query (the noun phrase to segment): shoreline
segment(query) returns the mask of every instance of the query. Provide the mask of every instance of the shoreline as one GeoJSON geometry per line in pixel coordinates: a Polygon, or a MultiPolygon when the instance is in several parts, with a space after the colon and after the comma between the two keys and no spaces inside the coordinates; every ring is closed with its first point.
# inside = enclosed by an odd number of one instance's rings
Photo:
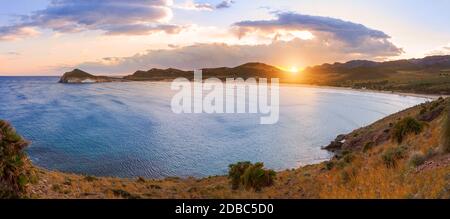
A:
{"type": "Polygon", "coordinates": [[[438,97],[443,97],[445,98],[450,96],[450,95],[430,94],[417,93],[413,93],[394,91],[383,90],[361,89],[357,89],[349,87],[340,87],[336,86],[320,85],[307,84],[297,83],[281,83],[279,84],[284,86],[303,87],[319,88],[324,89],[334,89],[339,90],[354,91],[370,93],[392,94],[402,96],[406,96],[423,98],[430,99],[434,100],[440,98],[438,97]]]}
{"type": "MultiPolygon", "coordinates": [[[[423,98],[434,100],[440,97],[450,97],[450,95],[438,94],[431,94],[412,92],[393,91],[387,90],[360,89],[360,88],[345,87],[325,85],[320,85],[301,83],[280,82],[279,84],[282,86],[308,87],[316,88],[331,89],[342,90],[353,91],[373,93],[392,94],[402,96],[407,96],[423,98]]],[[[144,80],[140,81],[140,80],[135,81],[131,80],[125,81],[100,82],[94,83],[85,83],[87,84],[110,83],[125,83],[136,82],[143,83],[147,82],[156,83],[170,83],[173,79],[166,79],[164,80],[144,80]]],[[[2,77],[51,77],[60,78],[60,76],[51,75],[47,76],[38,75],[28,76],[12,76],[0,75],[0,79],[2,77]]],[[[79,85],[84,83],[75,83],[79,85]]],[[[116,78],[115,76],[111,78],[116,78]]],[[[72,84],[71,82],[67,84],[72,84]]]]}

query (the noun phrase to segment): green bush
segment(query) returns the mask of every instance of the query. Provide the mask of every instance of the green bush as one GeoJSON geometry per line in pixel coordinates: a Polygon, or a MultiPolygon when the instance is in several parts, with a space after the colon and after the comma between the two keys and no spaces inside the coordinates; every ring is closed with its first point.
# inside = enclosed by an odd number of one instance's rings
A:
{"type": "Polygon", "coordinates": [[[345,184],[349,182],[353,177],[357,175],[357,169],[353,167],[348,167],[344,169],[340,172],[340,179],[343,184],[345,184]]]}
{"type": "Polygon", "coordinates": [[[400,146],[398,147],[392,147],[387,149],[382,153],[381,157],[384,163],[388,168],[393,167],[397,166],[396,165],[397,160],[404,158],[407,150],[407,147],[405,146],[400,146]]]}
{"type": "Polygon", "coordinates": [[[415,119],[411,117],[406,117],[395,124],[393,132],[393,136],[395,140],[399,143],[401,143],[406,136],[407,135],[411,133],[419,134],[423,129],[423,124],[415,119]]]}
{"type": "Polygon", "coordinates": [[[31,181],[31,165],[24,151],[24,149],[28,146],[28,142],[22,139],[6,121],[0,120],[0,198],[19,198],[24,194],[26,185],[31,181]]]}
{"type": "Polygon", "coordinates": [[[446,115],[446,116],[444,120],[444,123],[441,136],[441,151],[444,153],[450,153],[450,110],[447,106],[446,115]]]}
{"type": "Polygon", "coordinates": [[[423,153],[419,152],[413,152],[410,157],[408,162],[410,166],[415,167],[422,165],[426,160],[428,158],[423,153]]]}
{"type": "Polygon", "coordinates": [[[326,170],[330,170],[333,169],[333,168],[335,164],[333,161],[326,161],[324,162],[325,164],[325,168],[326,170]]]}
{"type": "Polygon", "coordinates": [[[85,177],[84,175],[84,180],[89,181],[87,182],[92,182],[97,180],[97,178],[95,176],[87,175],[85,177]]]}
{"type": "Polygon", "coordinates": [[[368,152],[372,147],[373,149],[373,147],[375,143],[371,141],[369,142],[368,142],[363,146],[363,150],[361,150],[365,153],[368,152]]]}
{"type": "Polygon", "coordinates": [[[235,164],[230,164],[229,167],[228,177],[231,181],[232,190],[233,189],[238,189],[240,184],[241,184],[241,177],[244,173],[247,168],[252,165],[251,162],[247,161],[243,162],[239,162],[235,164]]]}
{"type": "Polygon", "coordinates": [[[242,182],[246,189],[248,189],[252,188],[256,191],[260,191],[262,189],[261,188],[273,185],[276,173],[272,170],[267,170],[263,169],[264,164],[262,163],[255,163],[255,164],[246,169],[246,170],[242,176],[242,182]]]}
{"type": "Polygon", "coordinates": [[[231,184],[233,189],[239,188],[239,185],[243,185],[247,189],[253,189],[256,191],[260,191],[264,187],[270,186],[274,184],[276,174],[275,171],[271,170],[264,169],[264,164],[259,162],[252,165],[250,162],[239,162],[229,166],[229,177],[231,180],[231,184]]]}
{"type": "Polygon", "coordinates": [[[354,157],[354,155],[350,153],[347,154],[346,154],[342,157],[341,161],[347,164],[349,164],[353,161],[354,157]]]}
{"type": "Polygon", "coordinates": [[[422,115],[426,113],[427,112],[427,108],[423,106],[420,111],[419,114],[420,115],[422,115]]]}

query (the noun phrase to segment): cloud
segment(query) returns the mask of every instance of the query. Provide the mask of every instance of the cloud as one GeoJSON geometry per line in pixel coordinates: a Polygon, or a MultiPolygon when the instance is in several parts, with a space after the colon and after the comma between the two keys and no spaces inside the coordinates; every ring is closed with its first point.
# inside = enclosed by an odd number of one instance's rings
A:
{"type": "Polygon", "coordinates": [[[11,56],[19,56],[22,54],[18,52],[10,51],[12,52],[7,52],[4,54],[11,56]]]}
{"type": "Polygon", "coordinates": [[[306,66],[337,61],[341,62],[356,59],[384,60],[391,57],[399,55],[404,51],[389,41],[389,36],[382,31],[371,29],[363,25],[333,18],[304,15],[289,13],[280,13],[275,20],[251,21],[238,22],[232,25],[230,37],[239,38],[239,42],[257,42],[249,44],[201,43],[182,47],[176,46],[161,50],[152,50],[129,57],[112,57],[98,61],[82,63],[76,67],[99,73],[124,73],[129,74],[139,69],[144,70],[152,68],[177,68],[187,70],[202,68],[219,67],[223,66],[232,67],[248,62],[264,62],[268,64],[285,67],[294,66],[306,66]],[[249,40],[243,38],[254,37],[249,40]]]}
{"type": "Polygon", "coordinates": [[[232,0],[225,0],[223,1],[215,6],[217,7],[215,8],[220,9],[229,8],[233,5],[232,4],[236,3],[232,0]]]}
{"type": "Polygon", "coordinates": [[[136,25],[131,25],[115,26],[109,29],[106,33],[108,35],[146,35],[157,32],[164,32],[168,34],[177,34],[179,33],[186,28],[186,26],[170,25],[169,24],[165,25],[161,25],[153,26],[149,25],[135,24],[136,25]]]}
{"type": "Polygon", "coordinates": [[[70,68],[78,67],[96,73],[115,73],[130,74],[137,70],[147,70],[151,68],[177,68],[187,70],[202,68],[217,67],[225,66],[232,67],[248,62],[263,62],[273,65],[287,67],[295,65],[298,66],[308,66],[327,62],[346,61],[354,59],[375,59],[382,57],[393,55],[392,51],[378,48],[369,48],[373,45],[350,47],[345,43],[338,41],[329,42],[316,38],[309,40],[304,40],[296,38],[290,41],[276,41],[269,44],[251,45],[229,45],[221,43],[202,44],[198,44],[182,47],[173,47],[172,49],[156,50],[150,50],[146,52],[129,57],[112,57],[93,62],[87,62],[70,68]]]}
{"type": "Polygon", "coordinates": [[[32,27],[22,26],[7,26],[3,27],[0,27],[0,41],[10,41],[15,40],[26,37],[32,37],[38,35],[39,33],[36,29],[32,27]]]}
{"type": "Polygon", "coordinates": [[[208,3],[197,3],[192,0],[188,0],[184,3],[179,5],[175,5],[175,8],[177,8],[185,10],[189,10],[204,11],[211,11],[215,9],[216,8],[212,5],[208,3]]]}
{"type": "Polygon", "coordinates": [[[234,23],[234,31],[237,36],[241,38],[251,35],[269,36],[274,37],[278,36],[280,32],[299,31],[306,31],[311,32],[314,36],[324,40],[333,41],[338,41],[346,44],[350,47],[359,47],[361,50],[370,49],[390,51],[388,53],[392,55],[397,55],[403,52],[400,48],[398,48],[389,41],[390,36],[381,31],[372,29],[360,24],[329,17],[315,16],[294,13],[292,12],[283,12],[276,14],[276,19],[269,20],[245,21],[234,23]]]}
{"type": "Polygon", "coordinates": [[[174,7],[180,9],[186,10],[205,11],[212,11],[215,9],[221,9],[230,8],[235,2],[232,0],[224,0],[216,5],[215,6],[209,3],[198,3],[192,0],[188,0],[182,4],[175,5],[174,7]]]}
{"type": "Polygon", "coordinates": [[[450,43],[448,43],[448,44],[439,48],[433,50],[425,54],[428,56],[439,55],[450,55],[450,43]]]}
{"type": "Polygon", "coordinates": [[[129,34],[161,31],[171,33],[177,31],[168,31],[168,25],[160,25],[172,18],[172,12],[170,8],[172,0],[130,0],[126,1],[106,0],[52,0],[49,5],[45,9],[33,12],[29,15],[22,15],[19,24],[6,27],[0,27],[0,39],[27,37],[29,32],[23,31],[37,28],[50,29],[57,32],[77,32],[91,30],[99,30],[108,33],[119,34],[120,29],[125,31],[120,34],[129,34]]]}

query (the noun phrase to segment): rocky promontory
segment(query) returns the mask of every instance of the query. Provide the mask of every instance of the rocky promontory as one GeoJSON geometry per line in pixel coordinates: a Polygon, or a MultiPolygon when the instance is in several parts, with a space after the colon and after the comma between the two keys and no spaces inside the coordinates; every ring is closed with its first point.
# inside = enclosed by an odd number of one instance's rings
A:
{"type": "Polygon", "coordinates": [[[76,83],[74,84],[83,83],[93,83],[112,82],[116,82],[125,81],[124,79],[105,76],[95,76],[79,69],[74,69],[73,71],[67,72],[61,77],[59,82],[62,83],[76,83]]]}
{"type": "MultiPolygon", "coordinates": [[[[194,76],[194,72],[171,68],[163,69],[153,68],[147,71],[138,70],[133,74],[118,78],[104,76],[97,76],[90,74],[78,69],[65,73],[60,80],[61,83],[90,83],[109,82],[132,81],[166,81],[173,80],[180,77],[186,78],[193,81],[194,76]]],[[[279,78],[284,82],[289,82],[289,77],[286,77],[291,74],[275,67],[261,63],[247,63],[242,65],[231,68],[226,67],[212,68],[204,68],[202,73],[204,78],[209,78],[214,77],[223,80],[227,78],[235,78],[239,77],[246,79],[251,77],[260,78],[279,78]]]]}

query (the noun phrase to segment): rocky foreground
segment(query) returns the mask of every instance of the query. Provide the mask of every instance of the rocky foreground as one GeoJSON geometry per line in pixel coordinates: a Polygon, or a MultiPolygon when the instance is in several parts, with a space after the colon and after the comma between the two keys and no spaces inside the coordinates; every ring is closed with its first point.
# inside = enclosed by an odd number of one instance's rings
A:
{"type": "Polygon", "coordinates": [[[1,121],[0,142],[2,153],[0,163],[2,167],[0,174],[0,185],[3,191],[9,191],[9,196],[0,192],[0,197],[55,198],[199,198],[446,198],[450,198],[450,99],[440,99],[413,107],[387,117],[370,125],[340,136],[326,148],[334,151],[336,155],[329,161],[278,172],[274,184],[259,191],[249,190],[242,188],[233,191],[227,176],[213,176],[201,179],[172,177],[160,180],[139,178],[129,179],[87,176],[51,171],[33,166],[22,152],[26,144],[13,130],[8,123],[1,121]],[[12,158],[19,154],[20,162],[16,163],[12,158]]]}

